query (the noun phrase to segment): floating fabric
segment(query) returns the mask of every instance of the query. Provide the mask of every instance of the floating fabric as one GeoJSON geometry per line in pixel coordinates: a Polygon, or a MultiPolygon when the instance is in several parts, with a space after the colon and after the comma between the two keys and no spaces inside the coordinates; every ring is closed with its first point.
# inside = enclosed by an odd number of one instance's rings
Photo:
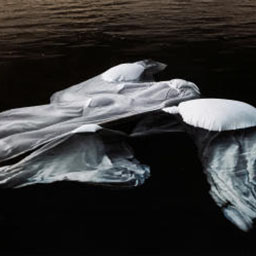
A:
{"type": "Polygon", "coordinates": [[[131,150],[125,141],[126,135],[120,132],[108,130],[96,125],[84,125],[72,131],[57,137],[48,143],[32,153],[21,161],[13,165],[0,167],[0,184],[5,187],[18,187],[25,186],[37,183],[50,183],[63,180],[85,182],[99,184],[107,184],[112,185],[117,183],[121,186],[135,186],[143,183],[145,179],[149,176],[149,168],[141,164],[135,159],[131,150]]]}
{"type": "Polygon", "coordinates": [[[166,64],[149,60],[143,60],[145,61],[140,61],[133,63],[127,63],[121,64],[111,68],[103,73],[101,76],[103,80],[110,82],[126,82],[131,81],[135,82],[144,81],[154,81],[153,76],[156,73],[166,68],[166,64]]]}
{"type": "Polygon", "coordinates": [[[14,163],[3,165],[0,169],[0,186],[5,187],[20,187],[40,183],[48,183],[65,180],[107,185],[126,186],[136,186],[143,183],[150,175],[149,167],[137,161],[128,142],[129,137],[151,136],[156,133],[162,134],[166,132],[187,132],[192,136],[197,146],[199,157],[211,187],[210,193],[217,205],[221,207],[226,217],[242,230],[246,231],[253,227],[253,222],[256,217],[256,172],[255,168],[256,158],[256,112],[254,107],[242,102],[220,99],[197,99],[200,95],[200,91],[194,83],[180,79],[156,82],[152,80],[154,74],[166,67],[162,63],[151,61],[139,61],[139,62],[120,64],[89,80],[55,93],[51,96],[51,103],[41,106],[28,107],[10,110],[0,113],[0,161],[4,162],[13,158],[14,163]],[[124,123],[128,126],[121,131],[114,125],[124,123]],[[131,129],[127,127],[133,122],[131,129]]]}
{"type": "Polygon", "coordinates": [[[180,103],[177,108],[169,108],[165,109],[168,113],[173,113],[177,112],[181,115],[184,122],[188,124],[193,126],[203,128],[212,131],[217,131],[234,130],[238,129],[251,127],[256,126],[256,108],[246,103],[238,101],[225,99],[216,99],[209,98],[205,99],[197,99],[184,102],[180,103]]]}
{"type": "Polygon", "coordinates": [[[256,217],[256,134],[256,109],[251,105],[238,101],[218,99],[201,99],[197,100],[193,100],[181,103],[176,107],[165,108],[164,111],[171,114],[179,114],[184,122],[184,127],[189,134],[191,134],[197,146],[200,159],[210,185],[210,193],[217,205],[221,207],[224,214],[227,218],[243,231],[247,231],[253,227],[253,221],[256,217]]]}
{"type": "Polygon", "coordinates": [[[75,180],[83,182],[109,184],[127,184],[134,186],[142,183],[148,175],[148,169],[135,160],[123,136],[118,136],[117,131],[109,129],[92,130],[88,131],[88,127],[101,127],[109,123],[139,116],[143,117],[147,113],[152,113],[158,111],[164,107],[175,105],[182,101],[199,97],[200,93],[198,88],[194,83],[179,79],[157,82],[152,81],[153,74],[163,69],[167,65],[157,62],[145,60],[133,63],[119,65],[89,80],[55,93],[51,96],[51,103],[46,105],[13,109],[0,113],[0,161],[4,162],[13,158],[14,163],[0,167],[1,186],[14,187],[37,183],[46,183],[61,180],[75,180]],[[111,140],[119,140],[119,143],[113,144],[111,140]]]}

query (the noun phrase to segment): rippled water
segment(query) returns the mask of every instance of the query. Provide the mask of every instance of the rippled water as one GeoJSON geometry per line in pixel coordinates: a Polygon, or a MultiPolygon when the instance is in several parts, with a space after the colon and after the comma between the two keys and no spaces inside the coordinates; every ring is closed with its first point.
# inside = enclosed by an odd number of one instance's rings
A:
{"type": "MultiPolygon", "coordinates": [[[[2,88],[2,108],[45,102],[52,92],[92,76],[117,63],[145,58],[151,58],[165,62],[170,66],[162,78],[180,77],[192,80],[199,84],[205,93],[218,96],[246,99],[247,95],[252,95],[252,85],[255,81],[253,68],[256,63],[256,0],[229,1],[213,0],[164,0],[160,1],[118,0],[101,0],[97,1],[81,0],[0,0],[1,5],[0,12],[0,81],[2,88]],[[247,91],[237,91],[242,80],[247,91]],[[36,93],[41,90],[40,96],[33,98],[28,91],[36,93]],[[15,100],[6,99],[6,94],[14,94],[15,100]],[[226,90],[236,83],[231,93],[226,90]]],[[[254,99],[249,97],[248,101],[253,103],[254,99]]]]}
{"type": "Polygon", "coordinates": [[[97,44],[105,46],[111,44],[111,40],[135,40],[139,43],[144,43],[143,48],[162,47],[167,46],[172,43],[185,40],[189,42],[207,40],[234,40],[238,43],[246,42],[247,46],[255,49],[256,39],[255,35],[256,23],[256,2],[252,0],[235,1],[203,0],[184,1],[176,0],[148,1],[128,0],[102,0],[96,1],[80,0],[76,1],[72,0],[21,0],[17,1],[11,0],[1,0],[4,4],[0,10],[0,40],[1,58],[15,58],[23,56],[36,57],[32,54],[38,54],[52,56],[58,55],[63,47],[86,47],[97,44]],[[40,51],[41,47],[49,47],[48,52],[40,51]]]}
{"type": "MultiPolygon", "coordinates": [[[[87,79],[114,65],[128,61],[150,58],[167,63],[167,69],[159,75],[157,79],[185,78],[196,83],[204,96],[237,99],[256,105],[255,91],[256,81],[255,69],[256,65],[256,0],[250,0],[78,0],[0,0],[0,110],[48,103],[52,93],[87,79]]],[[[34,248],[39,252],[48,247],[50,252],[54,253],[53,248],[59,248],[65,251],[90,248],[113,247],[132,248],[157,247],[166,249],[189,250],[194,247],[199,251],[221,250],[221,244],[228,249],[246,251],[249,247],[254,249],[255,233],[250,236],[238,235],[227,222],[208,196],[206,181],[198,163],[194,163],[196,156],[195,149],[189,147],[187,138],[178,135],[169,139],[149,138],[153,141],[141,141],[141,156],[152,161],[152,177],[147,186],[131,192],[120,192],[112,191],[95,193],[96,188],[68,187],[62,184],[54,185],[48,189],[21,190],[7,196],[1,191],[0,223],[1,227],[1,248],[21,249],[34,248]],[[171,170],[168,165],[177,166],[186,158],[188,169],[171,170]],[[170,156],[182,156],[182,159],[170,159],[170,156]],[[117,231],[115,236],[110,236],[110,231],[117,231]],[[124,220],[128,220],[127,225],[120,225],[124,220]],[[157,152],[159,156],[153,161],[157,152]]],[[[152,248],[147,254],[154,253],[152,248]]]]}

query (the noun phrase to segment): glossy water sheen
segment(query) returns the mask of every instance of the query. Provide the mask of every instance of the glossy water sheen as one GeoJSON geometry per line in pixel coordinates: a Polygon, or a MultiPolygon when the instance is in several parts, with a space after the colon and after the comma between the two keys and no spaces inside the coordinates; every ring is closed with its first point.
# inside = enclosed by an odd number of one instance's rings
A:
{"type": "Polygon", "coordinates": [[[30,55],[31,51],[37,52],[39,47],[46,46],[52,47],[49,55],[59,54],[59,49],[63,47],[85,47],[91,45],[104,43],[110,44],[112,40],[133,40],[144,41],[149,40],[145,47],[161,47],[181,40],[196,41],[221,39],[238,41],[237,43],[244,42],[249,47],[255,47],[256,2],[252,0],[235,1],[203,0],[184,1],[176,0],[153,1],[123,0],[116,1],[110,0],[102,0],[96,1],[80,0],[76,1],[72,0],[21,0],[17,1],[11,0],[1,0],[2,4],[0,11],[0,27],[1,35],[0,42],[1,56],[7,58],[25,56],[30,55]]]}
{"type": "Polygon", "coordinates": [[[46,102],[52,92],[90,77],[120,62],[133,61],[143,58],[151,58],[165,62],[170,65],[163,77],[164,79],[178,77],[194,81],[199,85],[203,92],[210,96],[227,97],[249,101],[254,104],[253,89],[252,84],[255,84],[254,69],[256,62],[256,0],[244,0],[240,1],[232,0],[227,1],[215,0],[169,0],[157,1],[121,0],[117,1],[109,0],[90,1],[86,0],[0,0],[0,81],[2,88],[2,108],[33,104],[46,102]],[[5,98],[5,94],[15,94],[15,105],[5,98]],[[38,93],[40,89],[41,93],[35,101],[29,92],[38,93]],[[244,89],[239,88],[242,83],[244,89]]]}

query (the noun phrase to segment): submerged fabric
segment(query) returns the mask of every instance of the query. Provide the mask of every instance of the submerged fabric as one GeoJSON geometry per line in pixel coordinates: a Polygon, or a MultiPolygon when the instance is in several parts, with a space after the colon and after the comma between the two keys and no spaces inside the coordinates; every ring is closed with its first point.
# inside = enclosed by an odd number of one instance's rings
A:
{"type": "Polygon", "coordinates": [[[163,69],[165,65],[161,63],[147,60],[128,64],[134,67],[128,71],[124,68],[127,64],[118,67],[108,76],[115,75],[118,79],[107,81],[105,76],[101,74],[89,80],[55,93],[51,96],[51,103],[46,105],[8,110],[0,113],[0,161],[5,161],[28,153],[28,156],[14,164],[0,167],[0,178],[2,186],[14,187],[37,183],[45,183],[63,180],[73,180],[96,183],[126,184],[132,186],[142,183],[148,175],[148,169],[133,159],[132,151],[127,151],[128,146],[126,142],[116,135],[117,131],[112,131],[110,138],[106,140],[106,133],[105,129],[88,130],[89,124],[95,124],[100,125],[157,111],[166,106],[171,106],[185,100],[199,97],[199,90],[195,84],[181,79],[157,82],[152,81],[153,74],[163,69]],[[111,143],[118,137],[120,145],[111,143]],[[133,75],[137,79],[128,79],[133,75]],[[139,66],[139,72],[136,71],[139,66]]]}
{"type": "Polygon", "coordinates": [[[199,156],[210,185],[210,194],[218,206],[222,208],[225,216],[239,228],[244,231],[247,231],[253,227],[253,221],[256,217],[256,170],[255,166],[256,162],[256,127],[255,127],[233,131],[219,132],[210,132],[206,130],[190,127],[188,130],[193,137],[198,147],[199,152],[199,156]]]}
{"type": "Polygon", "coordinates": [[[126,135],[120,132],[108,130],[95,125],[84,125],[73,131],[62,135],[56,138],[31,154],[16,164],[0,168],[0,184],[6,187],[19,187],[37,183],[49,183],[57,181],[65,180],[95,183],[113,184],[117,183],[120,185],[131,186],[135,186],[143,183],[145,179],[149,176],[149,168],[139,163],[134,157],[131,150],[125,140],[126,135]]]}

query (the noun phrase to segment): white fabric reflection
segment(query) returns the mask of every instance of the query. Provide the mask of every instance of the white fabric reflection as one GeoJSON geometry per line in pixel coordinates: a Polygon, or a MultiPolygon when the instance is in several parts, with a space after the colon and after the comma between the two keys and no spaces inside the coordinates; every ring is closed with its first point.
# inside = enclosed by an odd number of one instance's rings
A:
{"type": "Polygon", "coordinates": [[[256,136],[256,127],[240,130],[218,133],[211,133],[206,136],[204,142],[200,146],[200,158],[202,162],[210,184],[211,186],[210,193],[217,205],[221,207],[226,217],[241,229],[246,231],[253,227],[253,219],[256,218],[256,136]]]}

